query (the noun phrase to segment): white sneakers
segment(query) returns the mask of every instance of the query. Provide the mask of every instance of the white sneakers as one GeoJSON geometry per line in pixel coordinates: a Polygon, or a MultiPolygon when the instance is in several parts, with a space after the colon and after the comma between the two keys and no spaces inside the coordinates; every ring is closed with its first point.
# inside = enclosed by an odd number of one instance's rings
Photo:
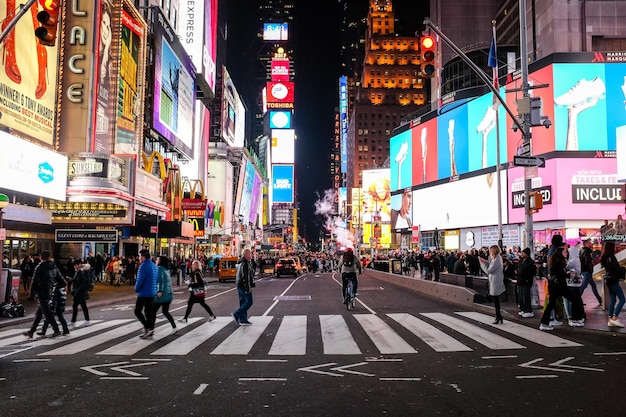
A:
{"type": "Polygon", "coordinates": [[[620,319],[615,319],[609,318],[608,322],[608,326],[611,327],[624,327],[624,325],[618,320],[620,319]]]}
{"type": "Polygon", "coordinates": [[[483,134],[488,132],[495,127],[496,117],[496,112],[493,107],[494,106],[489,106],[487,109],[485,114],[482,120],[476,128],[477,132],[483,134]]]}
{"type": "Polygon", "coordinates": [[[551,320],[549,324],[549,326],[561,326],[563,323],[561,321],[555,320],[551,320]]]}
{"type": "Polygon", "coordinates": [[[568,322],[569,326],[574,327],[584,327],[584,322],[581,320],[573,320],[569,319],[568,322]]]}
{"type": "Polygon", "coordinates": [[[555,330],[553,329],[555,328],[550,325],[540,324],[539,329],[539,330],[546,331],[550,331],[555,330]]]}
{"type": "Polygon", "coordinates": [[[555,97],[554,101],[556,105],[570,107],[602,98],[605,95],[606,89],[604,82],[598,77],[597,77],[590,81],[583,78],[566,92],[558,97],[555,97]]]}
{"type": "Polygon", "coordinates": [[[521,317],[526,318],[531,318],[535,316],[533,312],[526,312],[528,313],[523,313],[521,316],[521,317]]]}

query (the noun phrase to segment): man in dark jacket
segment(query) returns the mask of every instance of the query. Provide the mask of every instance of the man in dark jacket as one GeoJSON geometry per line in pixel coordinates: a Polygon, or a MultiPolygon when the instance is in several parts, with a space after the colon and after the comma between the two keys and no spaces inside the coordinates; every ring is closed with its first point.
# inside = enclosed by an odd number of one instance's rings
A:
{"type": "Polygon", "coordinates": [[[254,268],[251,261],[252,257],[251,249],[244,249],[242,256],[238,263],[236,278],[236,284],[239,296],[239,308],[232,314],[235,321],[240,325],[251,325],[252,323],[248,321],[248,311],[253,303],[251,288],[255,287],[254,280],[254,268]]]}
{"type": "Polygon", "coordinates": [[[50,260],[50,251],[42,251],[41,256],[41,261],[34,270],[33,281],[31,288],[31,293],[38,298],[38,307],[36,312],[35,319],[30,330],[22,333],[32,339],[43,316],[52,327],[54,332],[52,337],[56,337],[61,335],[58,325],[50,309],[49,301],[52,295],[51,291],[55,283],[63,279],[54,261],[50,260]]]}
{"type": "Polygon", "coordinates": [[[518,313],[521,317],[526,318],[534,317],[532,310],[530,291],[537,271],[534,260],[530,257],[531,253],[530,248],[526,247],[520,254],[520,259],[517,264],[516,273],[518,292],[518,297],[521,311],[518,313]]]}
{"type": "Polygon", "coordinates": [[[592,278],[593,266],[593,256],[591,248],[591,244],[590,240],[586,240],[583,247],[580,252],[579,259],[580,257],[581,267],[582,283],[580,289],[581,296],[588,285],[590,285],[593,293],[597,300],[600,305],[602,305],[602,299],[597,289],[596,284],[592,278]]]}

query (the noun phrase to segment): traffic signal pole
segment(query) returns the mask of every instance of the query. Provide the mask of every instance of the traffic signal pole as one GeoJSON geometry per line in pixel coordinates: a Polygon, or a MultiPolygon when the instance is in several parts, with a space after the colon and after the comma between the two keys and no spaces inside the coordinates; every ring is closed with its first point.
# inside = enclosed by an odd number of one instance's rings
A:
{"type": "MultiPolygon", "coordinates": [[[[500,95],[499,91],[483,71],[455,44],[427,17],[424,21],[425,26],[434,32],[471,68],[493,93],[514,123],[516,129],[521,131],[524,145],[530,146],[532,137],[530,127],[531,127],[530,112],[522,111],[520,120],[507,105],[505,99],[500,95]]],[[[528,82],[528,55],[526,41],[526,4],[525,0],[519,0],[520,29],[520,43],[522,90],[524,100],[529,101],[530,96],[529,92],[530,88],[528,82]]],[[[533,217],[530,208],[530,202],[529,193],[532,188],[532,179],[525,179],[524,183],[525,203],[525,212],[526,246],[530,248],[533,255],[534,253],[534,244],[533,217]]]]}
{"type": "MultiPolygon", "coordinates": [[[[15,27],[17,23],[23,16],[25,14],[29,11],[32,6],[37,0],[28,0],[26,4],[22,6],[18,13],[14,17],[9,23],[6,27],[5,30],[0,33],[0,45],[4,40],[10,33],[15,27]]],[[[7,11],[7,16],[9,15],[9,11],[7,11]]]]}

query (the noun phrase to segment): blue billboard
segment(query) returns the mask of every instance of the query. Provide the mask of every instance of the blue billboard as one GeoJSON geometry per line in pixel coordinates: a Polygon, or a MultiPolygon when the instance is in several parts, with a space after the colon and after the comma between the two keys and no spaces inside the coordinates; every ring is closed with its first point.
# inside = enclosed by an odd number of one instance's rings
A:
{"type": "Polygon", "coordinates": [[[409,129],[391,138],[390,143],[390,176],[390,190],[393,191],[413,186],[412,171],[412,135],[413,129],[409,129]]]}
{"type": "Polygon", "coordinates": [[[467,106],[463,105],[440,115],[437,120],[438,122],[438,148],[437,152],[438,158],[438,178],[440,179],[458,175],[469,171],[468,148],[468,137],[467,133],[468,117],[467,106]]]}
{"type": "Polygon", "coordinates": [[[269,111],[269,125],[270,129],[291,129],[292,121],[292,115],[291,110],[279,110],[275,111],[269,111]]]}
{"type": "Polygon", "coordinates": [[[287,203],[292,204],[294,201],[293,185],[294,181],[294,165],[272,165],[272,184],[271,188],[272,194],[272,203],[287,203]]]}
{"type": "Polygon", "coordinates": [[[341,173],[348,173],[347,165],[348,155],[347,151],[348,145],[348,103],[347,80],[347,76],[341,76],[339,83],[339,93],[340,101],[339,105],[340,119],[340,143],[341,147],[340,151],[341,159],[341,173]]]}

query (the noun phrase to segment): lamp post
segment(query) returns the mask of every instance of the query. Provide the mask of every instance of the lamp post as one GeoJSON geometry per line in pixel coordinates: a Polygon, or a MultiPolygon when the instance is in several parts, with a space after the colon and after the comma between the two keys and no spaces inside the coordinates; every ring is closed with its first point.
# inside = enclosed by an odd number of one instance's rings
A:
{"type": "Polygon", "coordinates": [[[3,226],[3,209],[7,207],[9,203],[9,196],[0,193],[0,234],[2,245],[2,264],[0,264],[0,276],[2,276],[4,268],[4,248],[6,237],[6,232],[3,226]]]}

